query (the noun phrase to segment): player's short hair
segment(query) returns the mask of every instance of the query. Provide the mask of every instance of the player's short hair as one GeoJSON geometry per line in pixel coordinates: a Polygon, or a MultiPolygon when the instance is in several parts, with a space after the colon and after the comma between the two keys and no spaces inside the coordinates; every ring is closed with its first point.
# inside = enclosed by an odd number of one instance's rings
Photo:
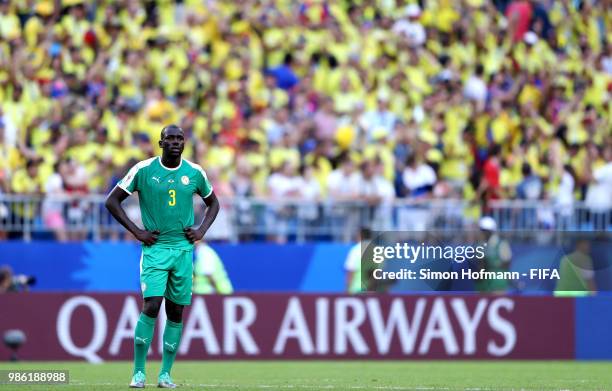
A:
{"type": "Polygon", "coordinates": [[[172,129],[179,130],[182,132],[183,132],[182,128],[177,125],[173,124],[169,125],[168,125],[162,128],[160,135],[160,139],[163,139],[164,137],[164,133],[168,130],[172,129]]]}

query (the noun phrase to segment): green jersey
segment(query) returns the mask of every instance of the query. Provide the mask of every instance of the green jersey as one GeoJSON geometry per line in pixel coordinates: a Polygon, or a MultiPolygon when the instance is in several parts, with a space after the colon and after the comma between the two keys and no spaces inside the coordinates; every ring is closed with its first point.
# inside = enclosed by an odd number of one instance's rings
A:
{"type": "Polygon", "coordinates": [[[587,296],[592,294],[589,281],[593,279],[595,274],[592,260],[590,256],[579,251],[576,251],[563,257],[560,262],[559,269],[559,279],[556,286],[555,293],[556,296],[563,296],[572,297],[587,296]]]}
{"type": "Polygon", "coordinates": [[[204,170],[198,165],[183,158],[177,168],[164,167],[159,156],[138,162],[117,185],[119,187],[128,193],[138,192],[143,225],[147,231],[159,231],[159,237],[154,246],[184,249],[192,249],[193,245],[185,238],[184,229],[194,225],[193,195],[198,194],[203,198],[209,197],[213,190],[204,170]]]}

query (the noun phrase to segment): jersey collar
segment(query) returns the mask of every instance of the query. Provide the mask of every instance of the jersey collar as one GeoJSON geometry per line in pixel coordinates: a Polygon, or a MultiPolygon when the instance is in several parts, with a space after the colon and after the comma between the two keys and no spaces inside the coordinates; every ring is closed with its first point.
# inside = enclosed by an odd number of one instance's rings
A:
{"type": "Polygon", "coordinates": [[[183,160],[181,157],[181,161],[179,165],[179,166],[172,168],[167,167],[162,163],[161,156],[159,156],[158,159],[160,165],[165,169],[171,171],[175,171],[179,169],[182,165],[183,160]]]}

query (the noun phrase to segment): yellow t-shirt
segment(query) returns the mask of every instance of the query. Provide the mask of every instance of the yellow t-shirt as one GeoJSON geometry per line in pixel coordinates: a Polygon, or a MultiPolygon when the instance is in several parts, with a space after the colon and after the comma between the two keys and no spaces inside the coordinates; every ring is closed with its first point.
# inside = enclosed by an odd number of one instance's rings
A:
{"type": "Polygon", "coordinates": [[[12,177],[11,184],[12,191],[16,193],[23,194],[29,194],[40,193],[42,190],[42,184],[40,180],[40,175],[38,175],[34,178],[31,178],[25,168],[20,168],[22,169],[17,170],[12,177]]]}

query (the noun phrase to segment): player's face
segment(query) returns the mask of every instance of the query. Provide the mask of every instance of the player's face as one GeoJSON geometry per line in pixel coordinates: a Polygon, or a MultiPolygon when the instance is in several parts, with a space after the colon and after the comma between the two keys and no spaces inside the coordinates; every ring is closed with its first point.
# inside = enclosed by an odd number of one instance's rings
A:
{"type": "Polygon", "coordinates": [[[184,149],[184,135],[182,130],[174,128],[169,129],[165,130],[159,143],[165,155],[170,156],[181,156],[184,149]]]}

